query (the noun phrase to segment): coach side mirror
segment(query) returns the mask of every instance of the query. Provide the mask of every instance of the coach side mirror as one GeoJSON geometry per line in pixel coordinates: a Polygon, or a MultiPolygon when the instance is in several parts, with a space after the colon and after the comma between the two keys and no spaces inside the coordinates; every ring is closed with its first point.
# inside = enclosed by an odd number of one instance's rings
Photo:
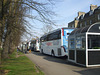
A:
{"type": "Polygon", "coordinates": [[[70,33],[67,33],[68,36],[70,33]]]}

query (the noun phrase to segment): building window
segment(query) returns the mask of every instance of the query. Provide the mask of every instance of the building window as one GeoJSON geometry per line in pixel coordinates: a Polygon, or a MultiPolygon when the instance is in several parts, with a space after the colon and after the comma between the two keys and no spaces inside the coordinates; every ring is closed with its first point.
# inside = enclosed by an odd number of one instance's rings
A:
{"type": "Polygon", "coordinates": [[[81,14],[81,19],[85,18],[84,17],[84,13],[82,16],[81,14]]]}
{"type": "Polygon", "coordinates": [[[90,17],[93,13],[93,11],[90,11],[89,13],[90,17]]]}
{"type": "Polygon", "coordinates": [[[85,20],[85,25],[86,27],[87,23],[85,20]]]}
{"type": "Polygon", "coordinates": [[[71,26],[67,26],[70,28],[71,28],[71,26]]]}
{"type": "Polygon", "coordinates": [[[100,20],[100,14],[98,14],[98,20],[100,20]]]}
{"type": "Polygon", "coordinates": [[[80,29],[82,27],[82,23],[80,23],[80,29]]]}
{"type": "Polygon", "coordinates": [[[74,28],[75,27],[73,23],[72,28],[74,28]]]}
{"type": "Polygon", "coordinates": [[[92,24],[92,20],[90,20],[90,24],[92,24]]]}
{"type": "Polygon", "coordinates": [[[79,20],[79,17],[76,17],[75,20],[79,20]]]}

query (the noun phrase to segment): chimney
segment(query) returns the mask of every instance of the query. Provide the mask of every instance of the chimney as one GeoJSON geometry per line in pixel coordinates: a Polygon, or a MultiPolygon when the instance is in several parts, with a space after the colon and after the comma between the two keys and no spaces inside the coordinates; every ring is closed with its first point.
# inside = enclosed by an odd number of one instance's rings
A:
{"type": "Polygon", "coordinates": [[[91,3],[90,7],[90,11],[96,9],[97,7],[97,5],[92,5],[91,3]]]}
{"type": "Polygon", "coordinates": [[[86,13],[84,12],[78,12],[78,16],[84,15],[86,13]]]}

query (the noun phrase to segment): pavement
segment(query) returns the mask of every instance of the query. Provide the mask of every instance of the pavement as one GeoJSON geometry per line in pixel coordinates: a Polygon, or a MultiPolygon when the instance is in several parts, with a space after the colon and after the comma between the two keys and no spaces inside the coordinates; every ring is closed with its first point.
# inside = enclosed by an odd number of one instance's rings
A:
{"type": "Polygon", "coordinates": [[[33,52],[29,54],[25,54],[28,58],[40,68],[45,74],[46,75],[100,75],[100,67],[94,67],[86,68],[69,62],[64,58],[60,58],[54,57],[47,55],[42,54],[38,52],[33,52]]]}

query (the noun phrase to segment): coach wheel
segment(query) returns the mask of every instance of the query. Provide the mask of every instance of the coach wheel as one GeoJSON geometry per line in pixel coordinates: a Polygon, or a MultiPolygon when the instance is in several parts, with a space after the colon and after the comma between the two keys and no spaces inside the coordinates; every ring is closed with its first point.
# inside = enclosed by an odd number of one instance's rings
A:
{"type": "Polygon", "coordinates": [[[51,55],[54,56],[55,56],[55,54],[53,50],[52,49],[51,55]]]}

